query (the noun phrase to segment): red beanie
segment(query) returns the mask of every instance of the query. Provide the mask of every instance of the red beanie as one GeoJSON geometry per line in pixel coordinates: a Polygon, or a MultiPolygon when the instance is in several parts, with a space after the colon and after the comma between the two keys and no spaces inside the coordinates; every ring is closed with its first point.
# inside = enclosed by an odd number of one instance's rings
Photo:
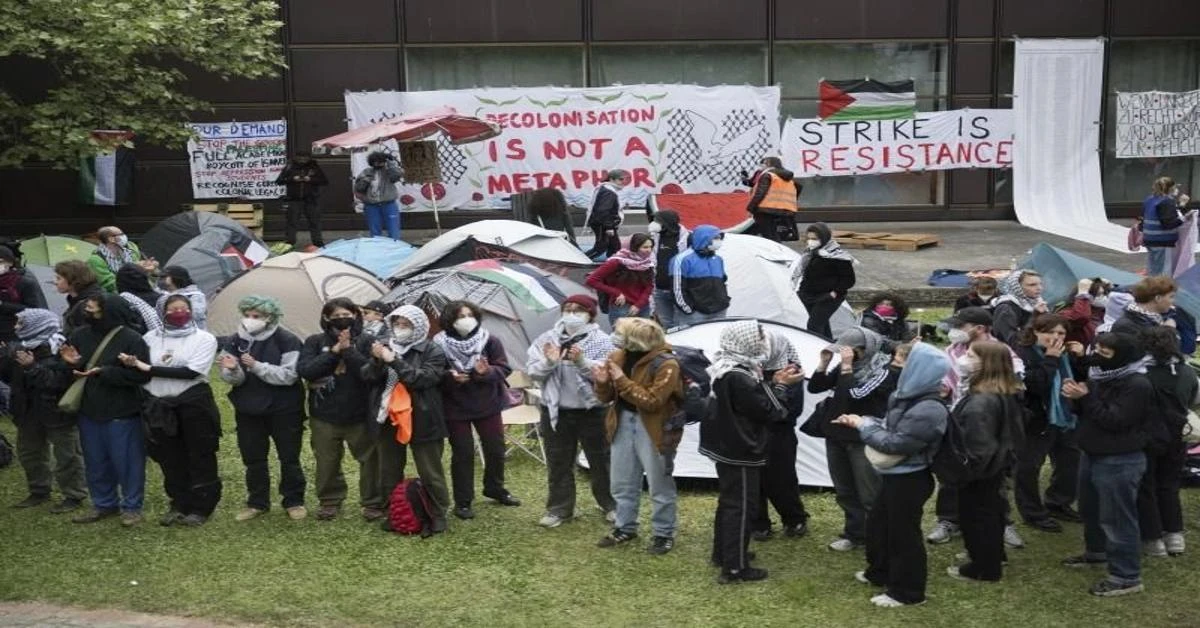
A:
{"type": "Polygon", "coordinates": [[[566,298],[563,303],[564,306],[569,303],[577,305],[587,310],[592,319],[595,319],[598,313],[598,303],[596,299],[590,296],[583,294],[576,294],[566,298]]]}

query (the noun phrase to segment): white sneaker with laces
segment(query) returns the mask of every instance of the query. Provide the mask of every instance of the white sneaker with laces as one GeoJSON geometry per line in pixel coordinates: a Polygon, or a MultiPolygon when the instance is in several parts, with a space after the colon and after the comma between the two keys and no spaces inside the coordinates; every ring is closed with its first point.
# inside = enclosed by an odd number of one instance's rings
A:
{"type": "Polygon", "coordinates": [[[539,520],[538,525],[547,528],[554,528],[558,527],[564,523],[566,519],[553,514],[547,513],[539,520]]]}
{"type": "Polygon", "coordinates": [[[1164,557],[1168,556],[1167,548],[1163,539],[1155,539],[1157,540],[1145,541],[1143,543],[1143,550],[1146,556],[1153,557],[1164,557]]]}
{"type": "Polygon", "coordinates": [[[927,542],[934,544],[942,544],[947,543],[954,537],[962,535],[958,524],[943,520],[938,520],[933,528],[926,537],[927,542]]]}
{"type": "Polygon", "coordinates": [[[828,545],[829,550],[840,552],[847,552],[858,548],[860,546],[847,538],[838,538],[828,545]]]}
{"type": "Polygon", "coordinates": [[[1185,551],[1185,541],[1183,532],[1171,532],[1164,535],[1164,540],[1166,548],[1168,554],[1174,556],[1182,555],[1185,551]]]}
{"type": "Polygon", "coordinates": [[[918,602],[913,604],[906,604],[895,599],[886,594],[880,594],[870,599],[871,603],[879,607],[886,608],[898,608],[906,606],[916,606],[924,604],[925,601],[918,602]]]}
{"type": "Polygon", "coordinates": [[[1016,529],[1014,525],[1006,525],[1004,532],[1004,543],[1009,547],[1020,549],[1025,547],[1025,542],[1016,529]]]}

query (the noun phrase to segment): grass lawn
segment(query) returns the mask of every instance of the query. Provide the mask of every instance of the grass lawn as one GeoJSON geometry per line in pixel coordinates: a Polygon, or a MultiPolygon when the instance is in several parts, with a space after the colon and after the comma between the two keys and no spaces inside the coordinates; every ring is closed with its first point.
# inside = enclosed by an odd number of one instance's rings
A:
{"type": "MultiPolygon", "coordinates": [[[[1011,552],[1005,582],[993,585],[961,583],[944,574],[961,542],[930,549],[929,603],[916,609],[880,610],[867,603],[874,590],[851,579],[863,562],[862,553],[836,554],[824,548],[840,528],[841,518],[831,493],[806,493],[812,532],[808,538],[757,543],[758,563],[772,572],[766,582],[721,587],[707,563],[716,495],[712,485],[686,483],[681,487],[678,549],[663,557],[648,556],[641,539],[632,547],[601,551],[593,545],[607,530],[580,479],[580,520],[550,531],[536,527],[545,495],[544,467],[522,455],[510,459],[508,486],[527,503],[516,509],[479,501],[475,521],[452,520],[448,534],[425,540],[388,534],[362,521],[353,502],[337,522],[289,521],[278,507],[259,520],[239,524],[232,518],[245,498],[230,409],[220,390],[226,430],[220,455],[226,495],[213,520],[200,529],[162,528],[152,522],[166,509],[157,465],[148,463],[147,524],[123,530],[115,519],[83,527],[39,509],[15,510],[0,506],[0,524],[6,549],[0,576],[0,598],[186,615],[278,625],[535,626],[541,625],[654,626],[824,625],[839,626],[1071,626],[1102,625],[1193,626],[1198,547],[1182,558],[1147,560],[1145,594],[1115,599],[1094,599],[1085,591],[1102,572],[1061,568],[1057,561],[1081,548],[1081,527],[1068,523],[1066,534],[1052,535],[1021,528],[1030,547],[1011,552]]],[[[0,472],[0,505],[12,504],[24,496],[23,474],[16,465],[0,472]]],[[[1200,499],[1191,491],[1184,494],[1187,521],[1195,522],[1200,499]]],[[[13,439],[13,424],[3,420],[0,431],[13,439]]],[[[357,480],[348,460],[346,467],[351,488],[357,480]]],[[[311,480],[313,463],[306,450],[305,468],[311,480]]]]}

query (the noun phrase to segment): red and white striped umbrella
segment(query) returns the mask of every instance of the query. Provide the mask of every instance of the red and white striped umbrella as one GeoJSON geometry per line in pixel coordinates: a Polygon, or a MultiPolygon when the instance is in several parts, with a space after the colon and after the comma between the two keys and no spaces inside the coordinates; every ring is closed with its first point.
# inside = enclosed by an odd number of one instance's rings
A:
{"type": "Polygon", "coordinates": [[[463,144],[485,140],[499,135],[501,130],[498,125],[475,117],[460,115],[453,107],[443,107],[435,110],[406,115],[355,129],[327,138],[313,142],[311,151],[316,154],[340,153],[370,146],[390,139],[400,142],[419,141],[444,132],[452,144],[463,144]]]}

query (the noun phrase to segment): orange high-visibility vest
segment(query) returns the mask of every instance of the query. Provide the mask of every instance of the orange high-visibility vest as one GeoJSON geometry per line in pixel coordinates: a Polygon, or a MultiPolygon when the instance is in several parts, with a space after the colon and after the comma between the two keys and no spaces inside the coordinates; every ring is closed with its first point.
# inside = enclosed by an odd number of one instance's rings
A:
{"type": "Polygon", "coordinates": [[[770,187],[758,206],[759,209],[769,209],[794,213],[798,211],[797,188],[794,180],[785,180],[781,177],[768,171],[759,176],[770,176],[770,187]]]}

